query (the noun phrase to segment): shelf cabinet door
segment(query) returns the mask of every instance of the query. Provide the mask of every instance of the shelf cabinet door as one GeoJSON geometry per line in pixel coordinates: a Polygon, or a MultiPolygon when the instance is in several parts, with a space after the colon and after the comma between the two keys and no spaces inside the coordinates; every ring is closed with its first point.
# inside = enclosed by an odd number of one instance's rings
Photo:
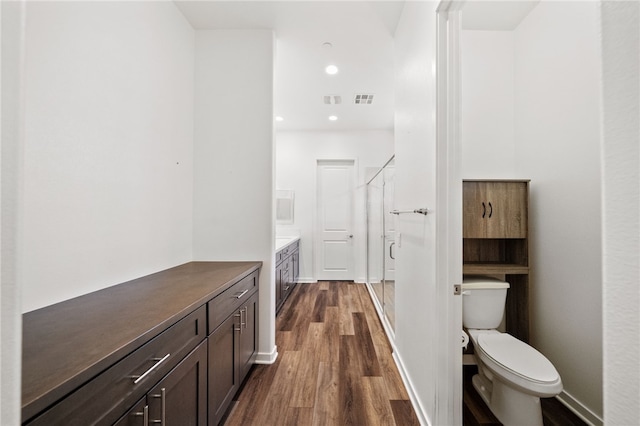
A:
{"type": "Polygon", "coordinates": [[[149,407],[149,424],[160,424],[164,426],[206,426],[207,422],[207,348],[204,341],[184,359],[147,394],[147,403],[149,407]]]}
{"type": "Polygon", "coordinates": [[[296,284],[299,276],[299,249],[296,249],[292,256],[293,262],[293,282],[296,284]]]}
{"type": "Polygon", "coordinates": [[[527,238],[527,222],[528,186],[527,182],[509,181],[465,181],[463,185],[463,238],[493,238],[497,239],[510,238],[527,238]]]}
{"type": "Polygon", "coordinates": [[[209,426],[216,426],[220,421],[239,386],[238,354],[239,340],[239,310],[237,314],[231,314],[208,338],[209,352],[208,357],[209,413],[209,426]]]}
{"type": "Polygon", "coordinates": [[[283,297],[282,290],[282,281],[283,277],[282,264],[281,264],[276,267],[275,277],[276,276],[275,288],[276,296],[275,301],[276,299],[276,310],[278,309],[282,302],[283,297]]]}
{"type": "Polygon", "coordinates": [[[238,363],[239,369],[239,381],[241,382],[249,371],[254,362],[258,347],[258,291],[241,307],[241,329],[239,339],[239,349],[238,354],[240,359],[238,363]]]}

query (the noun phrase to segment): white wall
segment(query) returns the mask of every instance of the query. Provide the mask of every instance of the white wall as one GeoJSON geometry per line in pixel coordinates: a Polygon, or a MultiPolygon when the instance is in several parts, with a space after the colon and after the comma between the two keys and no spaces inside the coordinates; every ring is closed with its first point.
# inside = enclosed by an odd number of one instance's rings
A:
{"type": "Polygon", "coordinates": [[[436,313],[438,300],[435,277],[435,259],[436,182],[435,115],[436,106],[435,65],[436,49],[435,12],[436,2],[406,2],[396,33],[396,94],[395,143],[396,160],[395,191],[395,207],[402,210],[426,207],[434,212],[426,216],[414,214],[400,215],[397,222],[396,245],[396,280],[395,293],[396,299],[395,354],[415,393],[420,415],[431,424],[443,423],[438,419],[435,406],[438,354],[447,352],[437,345],[436,313]]]}
{"type": "Polygon", "coordinates": [[[606,424],[621,425],[637,423],[640,416],[640,305],[640,186],[640,152],[638,142],[640,135],[640,4],[636,2],[602,2],[601,7],[602,24],[603,70],[603,134],[604,138],[603,161],[603,236],[604,272],[603,276],[604,322],[604,416],[606,424]]]}
{"type": "Polygon", "coordinates": [[[531,343],[548,357],[558,370],[564,383],[564,400],[575,406],[590,410],[584,415],[602,417],[602,328],[601,167],[600,84],[601,70],[597,2],[546,2],[542,1],[515,30],[515,130],[517,172],[531,179],[531,239],[530,254],[532,269],[531,292],[531,343]]]}
{"type": "Polygon", "coordinates": [[[274,36],[270,30],[200,30],[196,32],[194,182],[194,207],[193,248],[194,260],[262,260],[263,265],[260,277],[260,334],[259,361],[266,362],[272,360],[275,353],[275,304],[273,192],[273,72],[274,36]]]}
{"type": "Polygon", "coordinates": [[[464,148],[462,152],[462,164],[463,178],[512,178],[516,175],[514,133],[514,34],[509,31],[481,31],[463,30],[461,39],[462,59],[461,83],[462,87],[462,143],[464,148]]]}
{"type": "Polygon", "coordinates": [[[19,425],[21,416],[21,355],[22,327],[18,265],[21,222],[20,197],[20,183],[22,175],[22,151],[24,116],[23,70],[24,48],[24,2],[1,2],[0,7],[0,70],[1,80],[0,87],[1,109],[0,133],[1,135],[0,222],[1,250],[0,267],[0,425],[19,425]]]}
{"type": "Polygon", "coordinates": [[[310,131],[281,131],[276,133],[276,189],[295,190],[295,198],[294,225],[278,225],[277,232],[282,235],[299,235],[301,239],[300,266],[300,282],[316,282],[314,270],[314,222],[316,203],[316,159],[355,159],[357,169],[354,216],[355,280],[363,283],[366,278],[366,187],[367,176],[365,172],[366,168],[380,168],[393,154],[393,131],[358,131],[332,132],[310,131]]]}
{"type": "Polygon", "coordinates": [[[27,6],[26,37],[26,122],[24,172],[24,224],[22,270],[23,311],[28,311],[189,261],[192,253],[192,230],[194,31],[172,2],[29,2],[27,6]]]}

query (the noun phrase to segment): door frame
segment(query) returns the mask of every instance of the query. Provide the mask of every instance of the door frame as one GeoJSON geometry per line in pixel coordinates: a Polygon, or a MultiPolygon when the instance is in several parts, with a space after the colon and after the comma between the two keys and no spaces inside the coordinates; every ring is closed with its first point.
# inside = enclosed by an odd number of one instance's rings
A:
{"type": "Polygon", "coordinates": [[[461,163],[461,64],[460,56],[461,12],[465,1],[441,0],[436,11],[437,28],[436,79],[436,169],[436,196],[438,212],[436,223],[436,270],[438,323],[437,328],[437,341],[440,349],[437,362],[436,397],[434,424],[462,424],[462,355],[461,344],[462,322],[462,298],[454,293],[454,285],[462,283],[462,186],[461,163]]]}
{"type": "Polygon", "coordinates": [[[330,165],[331,164],[339,165],[350,164],[352,167],[352,181],[354,185],[351,201],[351,231],[353,235],[351,249],[351,258],[352,278],[355,283],[356,277],[356,247],[358,240],[355,230],[356,199],[357,175],[356,171],[358,163],[356,159],[342,158],[325,159],[319,158],[316,159],[315,182],[315,192],[313,214],[313,245],[314,249],[313,262],[314,280],[318,281],[321,264],[320,259],[321,239],[319,227],[320,225],[320,220],[318,216],[319,202],[319,193],[318,189],[319,181],[318,174],[319,166],[322,164],[330,165]]]}

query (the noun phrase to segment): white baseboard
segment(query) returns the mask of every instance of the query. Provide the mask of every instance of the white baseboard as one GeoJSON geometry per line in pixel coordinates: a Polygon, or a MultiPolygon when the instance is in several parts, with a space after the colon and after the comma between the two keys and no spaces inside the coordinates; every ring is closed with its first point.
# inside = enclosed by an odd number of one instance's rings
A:
{"type": "Polygon", "coordinates": [[[297,283],[315,283],[318,281],[312,277],[300,277],[297,279],[297,283]]]}
{"type": "Polygon", "coordinates": [[[278,357],[277,346],[274,345],[274,346],[271,352],[269,353],[262,352],[258,352],[255,362],[257,364],[264,364],[269,365],[274,363],[278,357]]]}
{"type": "Polygon", "coordinates": [[[572,396],[563,390],[560,395],[556,396],[557,399],[570,410],[588,424],[592,426],[603,426],[603,419],[601,418],[588,408],[586,407],[572,396]]]}

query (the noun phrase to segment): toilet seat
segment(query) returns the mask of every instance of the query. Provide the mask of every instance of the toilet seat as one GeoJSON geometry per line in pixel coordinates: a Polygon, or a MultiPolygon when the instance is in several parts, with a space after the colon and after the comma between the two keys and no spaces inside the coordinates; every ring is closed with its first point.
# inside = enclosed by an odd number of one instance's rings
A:
{"type": "Polygon", "coordinates": [[[478,343],[487,356],[491,357],[492,360],[510,372],[532,381],[542,383],[551,383],[557,380],[559,375],[554,367],[546,357],[534,348],[510,335],[506,333],[498,334],[484,334],[479,336],[478,343]]]}
{"type": "Polygon", "coordinates": [[[510,383],[522,391],[544,397],[557,395],[562,389],[562,384],[559,374],[553,365],[545,356],[529,345],[506,333],[500,333],[495,330],[487,330],[479,333],[474,333],[473,339],[479,356],[486,367],[503,380],[510,383]]]}

